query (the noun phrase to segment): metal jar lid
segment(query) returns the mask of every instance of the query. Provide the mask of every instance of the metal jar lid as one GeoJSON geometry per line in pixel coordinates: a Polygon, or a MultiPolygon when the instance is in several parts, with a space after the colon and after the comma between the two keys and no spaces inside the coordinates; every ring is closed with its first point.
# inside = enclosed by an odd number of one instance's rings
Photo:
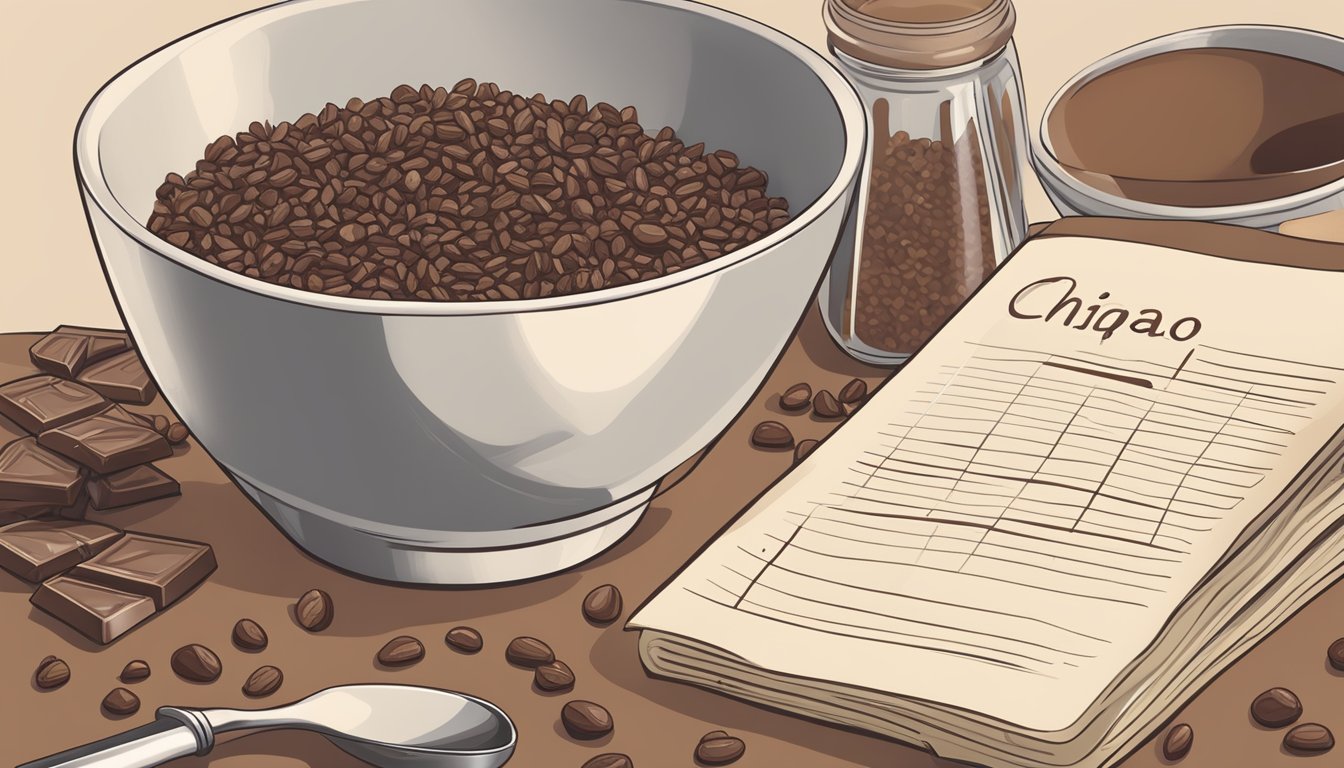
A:
{"type": "Polygon", "coordinates": [[[881,66],[912,70],[928,70],[954,67],[986,58],[1003,49],[1009,43],[1015,24],[1015,10],[1010,0],[827,0],[823,12],[832,48],[862,61],[881,66]]]}

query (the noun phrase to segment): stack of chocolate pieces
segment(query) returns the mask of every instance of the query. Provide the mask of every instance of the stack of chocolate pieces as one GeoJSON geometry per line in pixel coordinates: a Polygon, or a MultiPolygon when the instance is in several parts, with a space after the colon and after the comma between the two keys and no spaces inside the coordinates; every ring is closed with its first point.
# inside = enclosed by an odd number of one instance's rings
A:
{"type": "Polygon", "coordinates": [[[148,405],[157,393],[126,333],[61,326],[30,349],[31,360],[43,372],[0,385],[0,567],[23,579],[41,584],[31,601],[97,642],[107,643],[182,596],[216,568],[209,545],[121,531],[112,526],[84,520],[88,508],[101,511],[179,494],[179,484],[150,462],[173,455],[168,432],[184,440],[183,428],[171,429],[165,418],[132,414],[120,404],[148,405]]]}

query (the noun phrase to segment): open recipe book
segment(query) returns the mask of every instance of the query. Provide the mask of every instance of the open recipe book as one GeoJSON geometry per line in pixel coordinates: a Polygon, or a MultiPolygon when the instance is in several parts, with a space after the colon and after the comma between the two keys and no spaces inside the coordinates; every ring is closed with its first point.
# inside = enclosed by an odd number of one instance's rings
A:
{"type": "Polygon", "coordinates": [[[1218,225],[1065,218],[1022,247],[923,350],[799,466],[768,490],[638,611],[629,627],[641,630],[640,654],[650,672],[800,715],[885,735],[957,759],[997,766],[1103,766],[1122,758],[1217,674],[1344,573],[1344,336],[1344,247],[1218,225]]]}

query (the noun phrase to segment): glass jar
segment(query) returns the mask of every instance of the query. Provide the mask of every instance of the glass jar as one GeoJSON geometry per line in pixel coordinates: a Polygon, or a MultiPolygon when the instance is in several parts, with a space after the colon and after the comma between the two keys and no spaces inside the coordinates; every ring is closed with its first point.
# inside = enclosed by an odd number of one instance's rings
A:
{"type": "Polygon", "coordinates": [[[1018,61],[1011,37],[1016,15],[1010,0],[826,0],[824,13],[831,51],[863,99],[870,129],[865,168],[844,241],[832,262],[820,295],[821,309],[831,335],[855,358],[880,365],[899,365],[927,341],[1026,235],[1021,175],[1026,167],[1026,128],[1018,61]]]}

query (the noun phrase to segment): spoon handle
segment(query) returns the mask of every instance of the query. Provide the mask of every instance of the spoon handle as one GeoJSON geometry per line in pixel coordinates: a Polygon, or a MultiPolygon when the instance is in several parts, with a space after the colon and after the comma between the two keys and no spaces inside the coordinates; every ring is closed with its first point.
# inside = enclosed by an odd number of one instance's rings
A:
{"type": "Polygon", "coordinates": [[[155,721],[116,735],[18,766],[17,768],[149,768],[179,757],[205,753],[212,744],[203,743],[197,727],[188,721],[195,712],[173,708],[162,708],[155,721]]]}

